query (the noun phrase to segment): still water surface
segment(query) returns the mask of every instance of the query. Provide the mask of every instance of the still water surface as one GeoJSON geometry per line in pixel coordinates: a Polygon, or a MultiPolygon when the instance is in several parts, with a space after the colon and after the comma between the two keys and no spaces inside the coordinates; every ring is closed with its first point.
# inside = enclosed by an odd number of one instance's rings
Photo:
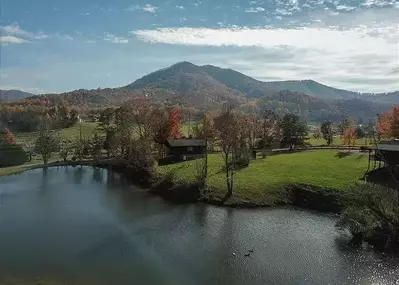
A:
{"type": "Polygon", "coordinates": [[[130,185],[118,174],[102,169],[61,167],[29,171],[19,175],[0,178],[0,283],[13,278],[28,280],[39,277],[48,278],[71,284],[284,284],[395,284],[399,277],[398,260],[377,256],[369,252],[353,252],[342,245],[344,240],[334,227],[335,218],[288,208],[248,210],[240,210],[201,205],[171,205],[130,185]],[[249,258],[244,256],[250,248],[254,251],[249,258]]]}

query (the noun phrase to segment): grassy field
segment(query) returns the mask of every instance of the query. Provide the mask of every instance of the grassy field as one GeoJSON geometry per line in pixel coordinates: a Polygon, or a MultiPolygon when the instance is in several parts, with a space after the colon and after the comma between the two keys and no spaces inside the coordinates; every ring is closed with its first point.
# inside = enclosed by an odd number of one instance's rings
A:
{"type": "MultiPolygon", "coordinates": [[[[320,150],[318,151],[310,151],[298,153],[277,155],[268,157],[264,159],[259,158],[251,163],[249,167],[237,172],[235,183],[236,188],[234,194],[230,202],[248,202],[266,205],[270,205],[279,200],[279,196],[282,187],[288,184],[299,183],[311,184],[316,186],[329,187],[343,190],[348,186],[353,184],[362,177],[367,168],[367,157],[362,154],[354,153],[343,158],[338,157],[338,152],[333,150],[320,150]]],[[[221,197],[226,193],[225,177],[223,171],[223,162],[220,154],[214,154],[209,156],[209,170],[208,185],[214,190],[217,197],[221,197]]],[[[171,171],[176,171],[175,180],[185,182],[194,180],[196,162],[191,161],[183,163],[159,167],[158,170],[161,174],[165,174],[171,171]]]]}
{"type": "MultiPolygon", "coordinates": [[[[63,138],[70,139],[74,139],[74,138],[79,136],[80,130],[81,128],[82,130],[82,135],[85,137],[90,137],[95,131],[98,126],[98,123],[84,122],[80,123],[78,123],[72,127],[64,129],[58,131],[58,134],[63,138]]],[[[24,143],[34,141],[38,138],[38,133],[36,132],[16,132],[14,133],[17,143],[22,144],[26,144],[24,143]]]]}
{"type": "MultiPolygon", "coordinates": [[[[98,123],[81,122],[70,128],[64,129],[57,131],[61,138],[69,139],[73,139],[79,136],[81,129],[83,137],[90,137],[96,130],[98,123]]],[[[0,168],[0,176],[16,174],[43,164],[43,162],[40,156],[36,155],[32,157],[32,161],[26,163],[22,165],[11,167],[4,168],[0,168]]],[[[19,133],[14,133],[16,140],[18,144],[34,143],[38,136],[38,132],[27,132],[19,133]]],[[[58,153],[54,153],[49,161],[52,162],[60,160],[58,153]]]]}

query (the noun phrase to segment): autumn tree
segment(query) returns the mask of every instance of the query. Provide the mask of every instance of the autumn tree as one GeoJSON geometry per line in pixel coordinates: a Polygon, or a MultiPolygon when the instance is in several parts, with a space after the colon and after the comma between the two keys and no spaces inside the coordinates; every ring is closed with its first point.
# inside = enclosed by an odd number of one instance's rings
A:
{"type": "Polygon", "coordinates": [[[197,122],[197,123],[193,128],[193,133],[196,138],[202,138],[207,140],[208,144],[208,149],[213,150],[216,137],[216,135],[215,124],[213,115],[209,112],[208,112],[204,114],[204,116],[201,121],[197,122]]]}
{"type": "Polygon", "coordinates": [[[350,126],[344,130],[343,137],[343,145],[351,146],[355,146],[357,137],[356,129],[354,126],[350,126]]]}
{"type": "Polygon", "coordinates": [[[340,135],[343,135],[345,130],[352,126],[353,124],[353,122],[348,118],[344,118],[346,119],[342,120],[338,126],[339,131],[340,135]]]}
{"type": "Polygon", "coordinates": [[[181,129],[182,125],[183,116],[180,109],[174,108],[168,110],[168,123],[170,130],[169,130],[171,139],[172,138],[180,138],[182,135],[181,129]]]}
{"type": "Polygon", "coordinates": [[[280,134],[279,119],[279,118],[273,111],[269,110],[265,110],[261,112],[260,124],[260,131],[259,129],[260,136],[260,140],[258,143],[258,149],[259,147],[262,151],[262,155],[264,159],[266,156],[266,150],[272,148],[272,142],[278,138],[280,134]]]}
{"type": "Polygon", "coordinates": [[[221,114],[215,118],[215,127],[217,131],[218,137],[220,141],[220,146],[222,151],[222,155],[224,163],[224,168],[226,180],[227,190],[227,194],[224,200],[226,200],[232,196],[234,187],[234,180],[236,163],[237,152],[239,151],[240,129],[240,125],[237,114],[231,108],[225,107],[221,114]]]}
{"type": "Polygon", "coordinates": [[[7,128],[3,128],[5,129],[0,133],[0,145],[15,145],[16,142],[15,137],[11,131],[7,128]]]}
{"type": "Polygon", "coordinates": [[[50,158],[53,153],[58,151],[59,149],[59,139],[56,135],[52,130],[51,127],[50,118],[48,117],[43,117],[41,120],[39,131],[39,135],[36,141],[35,146],[35,152],[39,153],[42,157],[45,166],[46,165],[47,165],[50,158]]]}
{"type": "Polygon", "coordinates": [[[320,128],[321,132],[323,136],[324,140],[326,140],[327,145],[331,145],[333,141],[333,137],[332,122],[330,121],[326,121],[324,122],[323,122],[320,128]]]}
{"type": "Polygon", "coordinates": [[[377,132],[379,137],[388,139],[393,138],[399,138],[399,105],[395,105],[392,109],[385,113],[377,115],[377,132]]]}

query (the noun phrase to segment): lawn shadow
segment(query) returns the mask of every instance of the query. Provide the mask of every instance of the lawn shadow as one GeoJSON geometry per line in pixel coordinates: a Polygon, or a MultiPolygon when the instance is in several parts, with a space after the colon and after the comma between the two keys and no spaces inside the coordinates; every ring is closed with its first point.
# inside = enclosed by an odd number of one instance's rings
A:
{"type": "Polygon", "coordinates": [[[347,151],[341,151],[339,152],[334,156],[340,159],[347,157],[352,155],[352,153],[347,151]]]}

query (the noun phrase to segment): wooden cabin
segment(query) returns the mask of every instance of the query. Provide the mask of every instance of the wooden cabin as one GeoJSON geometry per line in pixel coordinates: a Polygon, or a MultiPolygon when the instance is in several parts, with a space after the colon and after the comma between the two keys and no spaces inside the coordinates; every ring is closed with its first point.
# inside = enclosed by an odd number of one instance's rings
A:
{"type": "Polygon", "coordinates": [[[164,144],[166,149],[165,156],[159,160],[159,164],[161,165],[173,163],[205,157],[207,150],[207,144],[206,140],[202,139],[186,139],[168,139],[164,144]]]}

